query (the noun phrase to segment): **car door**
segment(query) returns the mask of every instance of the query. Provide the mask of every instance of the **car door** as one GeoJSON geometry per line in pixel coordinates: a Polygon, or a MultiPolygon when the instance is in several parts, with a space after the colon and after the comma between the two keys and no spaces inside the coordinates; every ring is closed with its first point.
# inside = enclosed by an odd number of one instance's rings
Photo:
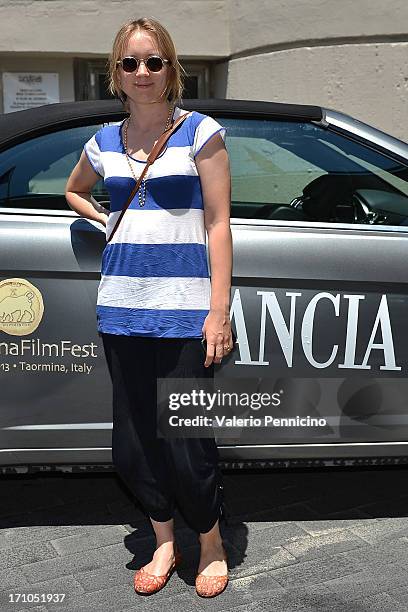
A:
{"type": "MultiPolygon", "coordinates": [[[[101,224],[81,218],[67,206],[64,194],[66,181],[81,153],[84,142],[96,132],[100,124],[61,129],[31,138],[20,144],[4,149],[0,154],[0,384],[1,391],[0,432],[0,463],[4,465],[46,463],[90,463],[111,460],[111,383],[96,325],[95,305],[100,273],[100,261],[105,242],[105,229],[101,224]]],[[[93,190],[94,197],[108,206],[106,193],[101,180],[93,190]]]]}
{"type": "MultiPolygon", "coordinates": [[[[269,394],[270,406],[261,405],[254,396],[239,406],[239,416],[273,416],[267,427],[237,427],[218,430],[217,436],[221,457],[227,460],[336,457],[403,454],[406,435],[405,384],[405,336],[406,286],[404,264],[407,210],[407,160],[369,140],[345,131],[336,132],[323,122],[253,113],[228,111],[213,114],[228,129],[226,142],[231,162],[234,259],[231,316],[239,341],[234,351],[215,372],[218,384],[233,378],[236,390],[269,394]]],[[[99,336],[96,331],[95,303],[100,274],[100,260],[105,241],[103,226],[81,218],[67,207],[64,195],[65,182],[86,141],[100,127],[97,123],[38,136],[0,152],[0,381],[2,391],[0,433],[3,464],[110,462],[112,414],[110,404],[111,386],[99,336]]],[[[102,181],[95,186],[94,197],[108,206],[102,181]]]]}
{"type": "Polygon", "coordinates": [[[217,372],[217,388],[230,390],[231,379],[242,392],[251,390],[259,395],[236,407],[235,413],[243,418],[260,418],[260,426],[220,427],[217,438],[223,457],[231,460],[324,457],[346,457],[405,454],[408,434],[406,400],[407,393],[406,366],[408,355],[406,316],[408,310],[405,256],[407,245],[408,203],[408,146],[398,143],[407,152],[405,158],[352,131],[332,129],[327,123],[279,116],[243,118],[221,113],[216,117],[226,128],[232,175],[232,222],[234,254],[231,318],[239,343],[217,372]],[[260,392],[268,395],[271,404],[260,406],[260,392]],[[264,417],[270,416],[266,427],[264,417]]]}

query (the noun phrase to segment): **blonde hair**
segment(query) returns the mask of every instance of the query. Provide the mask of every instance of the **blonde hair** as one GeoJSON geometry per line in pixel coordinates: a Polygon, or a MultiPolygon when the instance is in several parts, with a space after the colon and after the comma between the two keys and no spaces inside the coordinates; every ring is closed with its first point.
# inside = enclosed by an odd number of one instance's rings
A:
{"type": "Polygon", "coordinates": [[[166,28],[153,18],[144,17],[136,20],[130,20],[123,24],[117,33],[114,40],[112,51],[109,57],[107,67],[107,81],[108,91],[114,96],[119,97],[124,105],[125,112],[130,112],[127,100],[127,95],[121,90],[118,72],[118,66],[116,62],[123,57],[124,49],[130,36],[137,31],[144,31],[151,35],[156,42],[160,53],[164,59],[168,59],[171,63],[167,65],[169,73],[165,95],[168,101],[176,105],[180,103],[184,87],[183,82],[183,76],[187,74],[178,61],[176,49],[172,39],[166,28]]]}

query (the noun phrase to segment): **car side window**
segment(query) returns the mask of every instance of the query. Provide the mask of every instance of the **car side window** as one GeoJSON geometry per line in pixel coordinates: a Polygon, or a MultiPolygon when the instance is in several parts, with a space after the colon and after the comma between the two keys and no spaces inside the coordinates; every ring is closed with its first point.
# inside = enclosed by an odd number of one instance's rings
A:
{"type": "MultiPolygon", "coordinates": [[[[80,157],[84,143],[96,133],[101,125],[93,125],[67,129],[33,138],[10,148],[0,153],[0,212],[2,207],[8,207],[30,209],[71,210],[65,199],[65,185],[70,174],[80,157]]],[[[92,194],[96,200],[102,202],[105,207],[109,208],[108,195],[102,178],[94,186],[92,194]]]]}
{"type": "Polygon", "coordinates": [[[390,225],[408,225],[408,166],[393,158],[391,154],[384,154],[369,146],[309,122],[272,120],[217,118],[227,129],[226,145],[229,153],[232,182],[232,217],[311,222],[364,223],[390,225]]]}

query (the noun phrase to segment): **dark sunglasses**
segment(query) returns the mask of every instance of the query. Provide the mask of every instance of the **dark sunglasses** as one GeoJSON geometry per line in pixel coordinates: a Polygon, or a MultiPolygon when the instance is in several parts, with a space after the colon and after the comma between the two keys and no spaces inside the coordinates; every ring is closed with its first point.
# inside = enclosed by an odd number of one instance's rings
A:
{"type": "Polygon", "coordinates": [[[141,59],[131,56],[127,56],[116,62],[117,65],[121,65],[124,71],[129,73],[136,71],[139,67],[141,61],[143,61],[149,72],[160,72],[162,69],[165,63],[170,63],[170,61],[166,59],[163,59],[159,56],[152,55],[145,59],[141,59]]]}

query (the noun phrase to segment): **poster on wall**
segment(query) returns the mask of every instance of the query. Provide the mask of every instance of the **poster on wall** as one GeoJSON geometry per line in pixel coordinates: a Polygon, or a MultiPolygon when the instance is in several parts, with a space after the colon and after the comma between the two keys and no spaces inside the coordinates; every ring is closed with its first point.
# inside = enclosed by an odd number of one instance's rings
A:
{"type": "Polygon", "coordinates": [[[4,113],[12,112],[48,104],[60,102],[59,93],[59,84],[58,73],[10,72],[3,72],[3,103],[4,113]]]}

